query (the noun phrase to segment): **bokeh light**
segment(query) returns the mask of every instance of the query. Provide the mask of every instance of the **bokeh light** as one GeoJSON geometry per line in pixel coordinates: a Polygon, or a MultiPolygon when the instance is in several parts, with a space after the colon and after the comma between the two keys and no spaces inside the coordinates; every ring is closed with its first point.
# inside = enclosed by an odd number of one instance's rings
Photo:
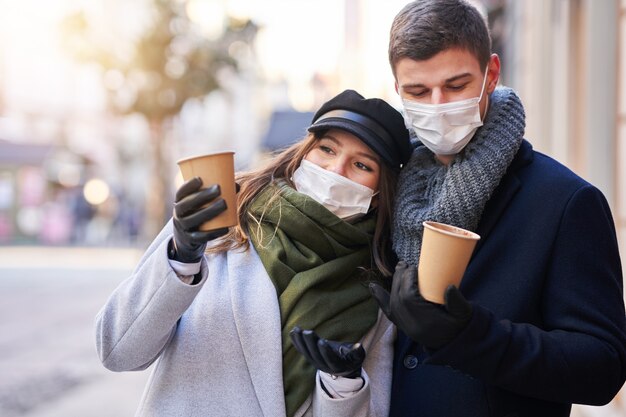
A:
{"type": "Polygon", "coordinates": [[[93,205],[99,205],[105,202],[109,198],[110,192],[110,188],[106,182],[100,179],[94,178],[87,181],[84,187],[83,193],[86,201],[93,205]]]}

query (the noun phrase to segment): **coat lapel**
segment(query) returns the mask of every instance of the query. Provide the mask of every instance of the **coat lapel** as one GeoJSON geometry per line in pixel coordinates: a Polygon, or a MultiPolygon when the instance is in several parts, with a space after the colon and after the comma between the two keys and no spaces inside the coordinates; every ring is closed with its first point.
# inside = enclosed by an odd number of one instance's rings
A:
{"type": "Polygon", "coordinates": [[[247,252],[232,251],[228,252],[228,265],[232,305],[235,322],[245,359],[258,400],[264,416],[285,416],[285,407],[282,368],[282,351],[280,315],[276,291],[252,245],[247,252]]]}
{"type": "Polygon", "coordinates": [[[478,242],[475,252],[478,252],[482,246],[490,232],[497,223],[500,217],[506,208],[509,202],[517,192],[521,184],[518,178],[513,175],[503,177],[503,182],[500,184],[498,193],[494,195],[487,205],[483,214],[482,219],[477,229],[476,233],[482,237],[478,242]]]}
{"type": "Polygon", "coordinates": [[[491,231],[498,221],[512,199],[522,185],[520,180],[517,175],[517,171],[532,162],[532,147],[528,142],[524,140],[517,155],[512,162],[507,173],[503,177],[501,182],[497,188],[496,192],[488,202],[482,215],[476,232],[481,236],[476,248],[475,253],[479,251],[491,231]]]}

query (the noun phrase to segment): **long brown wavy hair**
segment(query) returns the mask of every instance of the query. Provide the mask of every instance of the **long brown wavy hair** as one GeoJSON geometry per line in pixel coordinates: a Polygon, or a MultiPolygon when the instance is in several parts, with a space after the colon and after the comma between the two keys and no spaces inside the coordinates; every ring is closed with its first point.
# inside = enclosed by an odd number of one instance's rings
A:
{"type": "MultiPolygon", "coordinates": [[[[266,186],[282,179],[293,187],[292,176],[308,152],[313,149],[325,132],[308,133],[302,140],[277,153],[259,168],[251,171],[241,172],[236,175],[236,181],[240,187],[237,197],[237,210],[239,218],[239,224],[231,229],[216,245],[208,246],[207,253],[214,253],[233,249],[247,249],[249,244],[249,234],[251,227],[257,223],[248,212],[249,207],[254,199],[266,186]]],[[[395,259],[391,247],[391,229],[394,198],[398,175],[382,162],[380,169],[378,203],[375,209],[376,221],[372,246],[373,257],[377,268],[385,276],[391,276],[394,266],[395,259]]],[[[269,201],[279,196],[277,192],[269,201]]]]}

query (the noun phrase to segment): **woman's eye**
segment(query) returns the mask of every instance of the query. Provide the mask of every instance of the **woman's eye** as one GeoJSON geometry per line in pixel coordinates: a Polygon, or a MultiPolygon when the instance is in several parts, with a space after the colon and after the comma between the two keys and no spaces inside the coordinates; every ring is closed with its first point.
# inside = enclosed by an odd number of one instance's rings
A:
{"type": "Polygon", "coordinates": [[[363,170],[368,172],[372,172],[373,170],[368,166],[360,162],[356,162],[355,165],[358,169],[363,170]]]}
{"type": "Polygon", "coordinates": [[[327,146],[321,145],[320,144],[319,149],[326,153],[331,153],[333,152],[331,148],[327,146]]]}

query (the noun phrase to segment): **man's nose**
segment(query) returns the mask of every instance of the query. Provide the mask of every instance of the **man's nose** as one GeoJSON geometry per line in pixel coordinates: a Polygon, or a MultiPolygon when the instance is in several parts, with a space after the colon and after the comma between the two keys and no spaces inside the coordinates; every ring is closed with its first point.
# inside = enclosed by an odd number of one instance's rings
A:
{"type": "Polygon", "coordinates": [[[432,90],[431,95],[431,104],[440,104],[445,103],[445,98],[440,88],[436,88],[432,90]]]}

